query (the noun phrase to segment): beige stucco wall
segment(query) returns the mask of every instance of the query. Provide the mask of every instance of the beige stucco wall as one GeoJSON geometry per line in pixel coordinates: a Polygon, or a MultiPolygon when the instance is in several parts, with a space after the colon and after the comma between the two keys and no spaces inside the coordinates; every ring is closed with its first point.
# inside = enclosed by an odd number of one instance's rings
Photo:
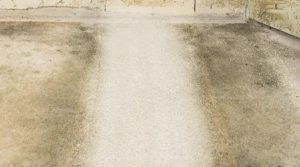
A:
{"type": "Polygon", "coordinates": [[[300,37],[300,0],[252,0],[250,6],[250,18],[276,28],[285,32],[289,33],[298,37],[300,37]]]}
{"type": "Polygon", "coordinates": [[[99,8],[103,8],[105,3],[103,2],[106,0],[0,0],[0,8],[3,9],[21,9],[34,8],[50,6],[65,7],[82,7],[99,8]]]}
{"type": "Polygon", "coordinates": [[[122,11],[131,9],[136,10],[134,7],[151,7],[154,12],[158,9],[162,9],[168,13],[189,14],[214,14],[225,15],[238,14],[242,15],[245,13],[246,3],[247,0],[116,0],[114,1],[110,1],[108,7],[115,11],[122,11]]]}
{"type": "Polygon", "coordinates": [[[246,8],[247,0],[197,0],[197,13],[216,13],[229,15],[232,14],[244,14],[246,10],[246,8]]]}
{"type": "Polygon", "coordinates": [[[53,6],[62,7],[85,7],[102,9],[108,12],[124,12],[147,13],[153,13],[182,14],[187,14],[191,15],[198,14],[219,14],[224,15],[237,14],[241,14],[245,13],[245,5],[246,0],[0,0],[0,9],[22,9],[44,7],[53,6]]]}
{"type": "Polygon", "coordinates": [[[111,12],[115,12],[144,13],[159,14],[164,13],[162,14],[179,15],[189,15],[194,14],[194,0],[108,0],[107,3],[107,11],[111,12]]]}

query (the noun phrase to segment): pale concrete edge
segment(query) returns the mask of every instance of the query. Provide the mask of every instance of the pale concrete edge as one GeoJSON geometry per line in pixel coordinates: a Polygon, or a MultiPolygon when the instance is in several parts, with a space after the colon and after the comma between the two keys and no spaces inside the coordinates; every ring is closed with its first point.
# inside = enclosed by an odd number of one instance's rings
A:
{"type": "Polygon", "coordinates": [[[80,8],[52,7],[42,7],[44,8],[24,9],[17,10],[15,9],[0,9],[0,22],[13,21],[22,21],[51,22],[93,22],[98,23],[121,22],[141,22],[156,21],[170,23],[225,23],[246,23],[247,21],[243,13],[239,13],[230,16],[221,14],[204,14],[182,15],[155,14],[136,13],[110,12],[106,12],[101,9],[80,8]]]}

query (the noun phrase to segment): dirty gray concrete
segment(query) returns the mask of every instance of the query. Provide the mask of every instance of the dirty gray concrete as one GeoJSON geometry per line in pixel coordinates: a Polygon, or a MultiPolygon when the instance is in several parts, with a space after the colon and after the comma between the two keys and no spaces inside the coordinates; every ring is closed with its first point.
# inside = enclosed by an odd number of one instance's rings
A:
{"type": "Polygon", "coordinates": [[[198,90],[198,95],[203,101],[202,105],[206,106],[205,114],[209,122],[210,131],[211,135],[210,139],[215,159],[215,166],[233,166],[246,167],[269,166],[282,166],[295,167],[300,164],[300,152],[299,143],[300,139],[299,130],[299,64],[300,54],[299,50],[290,48],[270,39],[271,32],[261,26],[249,23],[251,24],[205,25],[190,25],[178,26],[180,30],[184,33],[183,40],[187,43],[187,47],[192,46],[192,51],[187,58],[194,63],[194,83],[198,90]]]}
{"type": "Polygon", "coordinates": [[[82,122],[86,115],[85,106],[82,101],[83,91],[82,91],[85,84],[86,74],[98,50],[99,42],[97,38],[99,29],[85,27],[78,23],[40,23],[2,22],[0,28],[0,41],[1,45],[0,68],[0,111],[1,115],[0,122],[0,166],[5,167],[14,166],[12,167],[74,166],[77,158],[78,151],[85,132],[82,122]]]}
{"type": "Polygon", "coordinates": [[[249,167],[270,166],[297,167],[300,163],[299,132],[300,60],[299,39],[279,35],[273,31],[254,23],[242,24],[167,24],[156,21],[141,24],[121,23],[101,24],[29,22],[0,22],[0,113],[0,167],[18,167],[115,166],[166,166],[249,167]],[[293,45],[285,45],[281,41],[292,41],[293,45]]]}

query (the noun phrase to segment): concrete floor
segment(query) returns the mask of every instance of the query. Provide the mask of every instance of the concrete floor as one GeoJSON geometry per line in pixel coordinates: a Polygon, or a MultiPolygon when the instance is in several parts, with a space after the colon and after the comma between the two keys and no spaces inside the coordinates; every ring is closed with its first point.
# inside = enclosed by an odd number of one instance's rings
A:
{"type": "Polygon", "coordinates": [[[108,166],[117,167],[200,167],[297,167],[300,163],[300,118],[300,40],[296,39],[254,23],[242,24],[167,24],[156,21],[139,23],[107,23],[103,24],[38,22],[0,22],[0,115],[0,167],[62,167],[71,166],[94,167],[108,166]]]}

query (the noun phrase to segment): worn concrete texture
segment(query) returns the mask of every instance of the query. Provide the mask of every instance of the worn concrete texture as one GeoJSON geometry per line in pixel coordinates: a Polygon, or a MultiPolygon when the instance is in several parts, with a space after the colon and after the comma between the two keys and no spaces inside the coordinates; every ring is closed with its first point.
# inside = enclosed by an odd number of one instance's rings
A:
{"type": "Polygon", "coordinates": [[[247,167],[268,166],[297,167],[300,163],[300,133],[299,119],[300,95],[300,59],[299,40],[286,36],[253,23],[244,24],[169,24],[156,21],[144,23],[108,23],[95,25],[90,23],[0,22],[0,114],[0,167],[60,167],[75,166],[92,167],[97,166],[134,167],[146,166],[211,167],[247,167]]]}
{"type": "Polygon", "coordinates": [[[86,74],[98,51],[99,44],[97,36],[100,30],[82,26],[77,23],[41,23],[1,22],[0,31],[1,54],[0,59],[0,111],[1,115],[0,122],[0,167],[21,167],[72,166],[76,165],[76,161],[80,145],[86,132],[82,123],[86,116],[85,104],[83,103],[84,87],[86,83],[86,74]]]}
{"type": "Polygon", "coordinates": [[[300,1],[298,0],[288,0],[290,1],[284,0],[253,0],[250,4],[250,17],[253,19],[266,24],[270,26],[274,27],[283,31],[289,33],[298,37],[300,37],[300,1]]]}
{"type": "Polygon", "coordinates": [[[299,98],[299,62],[300,64],[299,40],[293,49],[286,46],[275,41],[269,40],[272,34],[265,29],[253,24],[236,24],[232,25],[189,25],[179,26],[184,34],[183,38],[187,43],[187,47],[192,46],[192,51],[187,58],[193,63],[194,75],[194,83],[198,90],[197,95],[203,99],[202,105],[206,106],[206,117],[209,121],[211,146],[213,150],[213,156],[215,160],[214,166],[231,166],[246,167],[269,166],[278,166],[295,167],[300,164],[299,155],[300,157],[299,110],[300,103],[299,98]]]}

